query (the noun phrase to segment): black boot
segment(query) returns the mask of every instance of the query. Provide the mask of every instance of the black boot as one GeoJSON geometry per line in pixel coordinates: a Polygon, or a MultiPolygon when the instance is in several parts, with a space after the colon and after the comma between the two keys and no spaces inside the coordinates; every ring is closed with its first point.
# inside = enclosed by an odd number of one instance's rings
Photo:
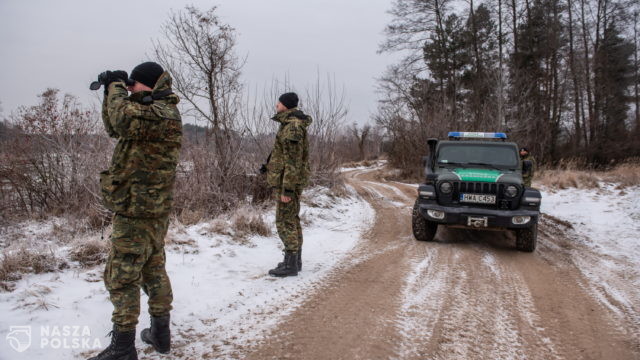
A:
{"type": "Polygon", "coordinates": [[[273,270],[279,269],[277,270],[279,270],[284,268],[286,263],[286,252],[283,259],[283,261],[278,263],[276,267],[277,268],[271,269],[273,270]]]}
{"type": "Polygon", "coordinates": [[[135,346],[135,330],[127,332],[121,332],[117,331],[115,325],[110,334],[111,336],[111,342],[109,346],[98,355],[89,359],[90,360],[138,360],[137,353],[135,346]]]}
{"type": "Polygon", "coordinates": [[[293,276],[297,276],[298,272],[298,254],[295,252],[286,251],[285,255],[284,262],[282,267],[277,267],[269,271],[269,274],[273,276],[280,277],[293,276]]]}
{"type": "Polygon", "coordinates": [[[142,341],[153,346],[156,351],[163,354],[166,354],[170,352],[170,345],[171,341],[170,330],[170,315],[159,317],[151,317],[151,324],[150,328],[142,329],[141,336],[142,341]]]}
{"type": "MultiPolygon", "coordinates": [[[[301,249],[301,247],[298,251],[298,271],[301,271],[302,269],[302,268],[301,249]]],[[[285,265],[285,261],[278,263],[276,269],[279,269],[284,267],[285,265]]]]}

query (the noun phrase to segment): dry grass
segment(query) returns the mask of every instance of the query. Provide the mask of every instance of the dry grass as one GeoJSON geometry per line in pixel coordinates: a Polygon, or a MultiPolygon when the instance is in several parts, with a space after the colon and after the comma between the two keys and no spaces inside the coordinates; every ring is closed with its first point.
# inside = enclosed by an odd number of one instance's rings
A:
{"type": "Polygon", "coordinates": [[[204,233],[209,234],[215,234],[229,236],[238,241],[243,242],[249,237],[253,235],[266,236],[270,236],[272,233],[270,226],[264,220],[263,214],[265,210],[261,206],[241,205],[231,213],[224,216],[220,216],[210,221],[203,229],[204,233]]]}
{"type": "Polygon", "coordinates": [[[339,181],[337,181],[329,188],[328,195],[333,198],[346,198],[350,197],[351,194],[350,194],[349,190],[343,180],[339,181]]]}
{"type": "Polygon", "coordinates": [[[235,237],[245,238],[251,235],[270,236],[272,232],[270,226],[265,221],[262,215],[262,211],[254,207],[248,206],[241,206],[235,211],[231,217],[231,227],[234,231],[235,237]]]}
{"type": "Polygon", "coordinates": [[[418,183],[424,180],[421,175],[421,172],[413,168],[409,169],[401,169],[393,168],[389,166],[385,166],[379,173],[378,178],[384,181],[394,181],[410,183],[418,183]]]}
{"type": "Polygon", "coordinates": [[[534,182],[550,188],[559,189],[575,188],[590,189],[599,187],[598,183],[600,179],[597,174],[593,171],[569,170],[560,170],[555,169],[551,170],[542,170],[539,174],[535,174],[534,182]]]}
{"type": "Polygon", "coordinates": [[[608,172],[606,172],[604,178],[609,181],[617,183],[623,188],[626,187],[640,185],[640,159],[635,159],[635,161],[631,161],[623,163],[612,170],[608,172]]]}
{"type": "Polygon", "coordinates": [[[217,219],[212,220],[205,229],[208,233],[224,235],[232,236],[233,234],[230,228],[229,224],[226,220],[219,218],[215,218],[217,219]]]}
{"type": "Polygon", "coordinates": [[[109,248],[107,241],[99,239],[91,239],[86,241],[77,241],[72,247],[69,253],[69,258],[73,261],[78,261],[82,267],[91,267],[102,263],[105,261],[109,248]]]}
{"type": "Polygon", "coordinates": [[[604,181],[618,184],[618,188],[622,189],[626,187],[640,185],[640,159],[631,159],[606,171],[586,170],[579,170],[575,163],[563,163],[558,169],[548,169],[540,171],[534,178],[534,182],[553,189],[565,189],[569,188],[590,189],[599,188],[599,182],[604,181]]]}
{"type": "Polygon", "coordinates": [[[29,309],[33,311],[38,310],[43,310],[47,311],[53,308],[59,308],[59,306],[48,299],[47,296],[51,294],[52,290],[50,287],[43,285],[38,284],[34,284],[19,294],[18,295],[18,302],[20,303],[20,307],[29,309]]]}
{"type": "Polygon", "coordinates": [[[56,271],[69,267],[66,261],[55,254],[51,248],[39,247],[34,248],[23,246],[14,250],[5,249],[0,260],[0,289],[7,291],[11,291],[14,287],[13,282],[21,279],[24,273],[33,273],[37,274],[56,271]]]}
{"type": "Polygon", "coordinates": [[[181,224],[186,225],[194,225],[199,223],[205,219],[206,215],[204,211],[198,209],[194,210],[188,209],[184,209],[177,215],[177,219],[181,224]]]}

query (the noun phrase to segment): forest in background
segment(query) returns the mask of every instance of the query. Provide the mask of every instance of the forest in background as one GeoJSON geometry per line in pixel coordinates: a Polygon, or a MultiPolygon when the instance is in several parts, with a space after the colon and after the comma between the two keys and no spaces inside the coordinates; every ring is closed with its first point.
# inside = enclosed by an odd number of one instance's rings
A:
{"type": "Polygon", "coordinates": [[[540,163],[555,166],[569,159],[584,166],[599,168],[640,155],[639,39],[640,3],[626,0],[489,0],[485,1],[419,0],[396,0],[390,12],[393,18],[385,29],[386,40],[379,48],[380,53],[399,52],[406,55],[401,62],[390,67],[378,80],[381,98],[375,120],[384,130],[388,142],[385,149],[396,167],[419,171],[420,158],[426,153],[426,139],[432,137],[445,138],[448,131],[504,131],[521,146],[527,146],[540,163]]]}

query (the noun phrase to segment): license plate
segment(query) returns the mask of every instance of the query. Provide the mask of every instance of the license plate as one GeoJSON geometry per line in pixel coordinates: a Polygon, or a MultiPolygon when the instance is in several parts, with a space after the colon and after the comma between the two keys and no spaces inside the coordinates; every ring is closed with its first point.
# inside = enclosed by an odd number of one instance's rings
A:
{"type": "Polygon", "coordinates": [[[475,227],[476,228],[489,226],[489,218],[485,216],[469,216],[467,219],[467,226],[475,227]]]}
{"type": "Polygon", "coordinates": [[[467,226],[472,227],[478,228],[483,227],[488,227],[488,217],[477,217],[469,216],[467,220],[467,226]]]}
{"type": "Polygon", "coordinates": [[[474,203],[487,204],[495,204],[496,202],[496,196],[494,195],[478,194],[460,194],[460,202],[474,203]]]}

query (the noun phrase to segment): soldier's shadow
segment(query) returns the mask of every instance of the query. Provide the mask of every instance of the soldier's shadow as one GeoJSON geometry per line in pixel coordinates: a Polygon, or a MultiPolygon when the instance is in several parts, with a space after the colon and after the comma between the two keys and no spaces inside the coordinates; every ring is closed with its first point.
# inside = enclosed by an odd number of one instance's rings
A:
{"type": "Polygon", "coordinates": [[[440,225],[434,239],[435,242],[443,244],[455,244],[458,246],[477,246],[503,250],[511,250],[515,249],[515,235],[513,231],[493,231],[471,230],[456,228],[448,228],[440,225]]]}

